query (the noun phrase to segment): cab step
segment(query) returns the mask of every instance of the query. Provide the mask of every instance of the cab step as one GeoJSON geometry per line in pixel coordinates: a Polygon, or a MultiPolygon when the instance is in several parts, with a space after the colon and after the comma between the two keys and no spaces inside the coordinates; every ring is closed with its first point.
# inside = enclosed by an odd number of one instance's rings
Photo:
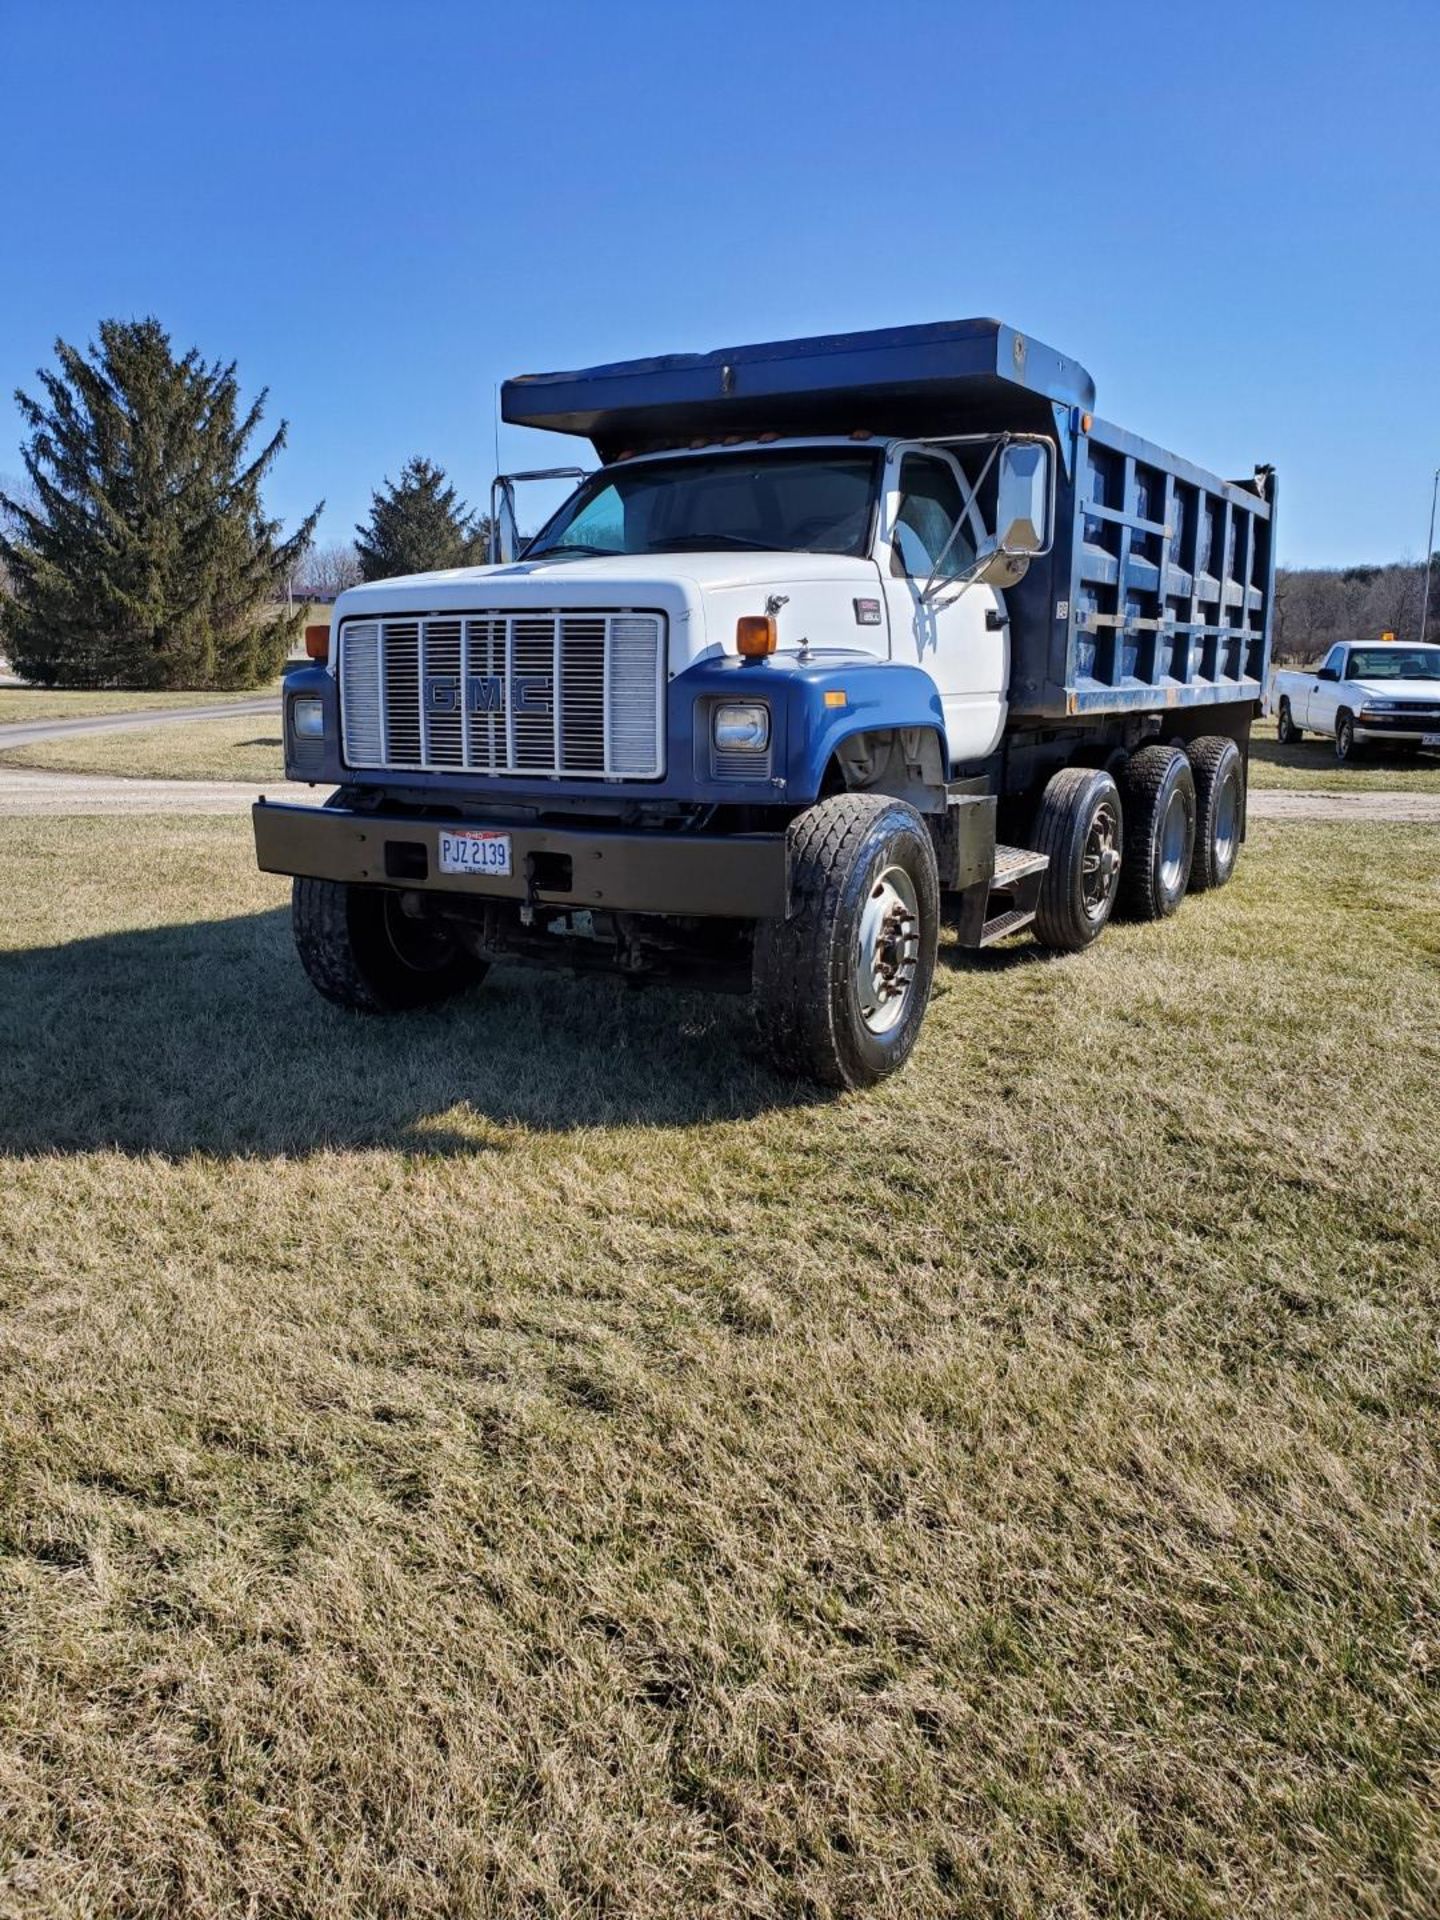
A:
{"type": "Polygon", "coordinates": [[[994,944],[1022,930],[1033,922],[1036,917],[1036,910],[1032,907],[1009,909],[1000,912],[985,920],[978,945],[983,948],[994,944]]]}
{"type": "Polygon", "coordinates": [[[1041,882],[1049,863],[1048,856],[1020,848],[996,845],[989,906],[978,942],[979,947],[988,947],[1028,927],[1035,920],[1041,882]]]}
{"type": "Polygon", "coordinates": [[[1006,889],[1031,876],[1041,874],[1048,868],[1049,856],[1026,849],[996,844],[993,873],[991,884],[993,890],[1006,889]]]}

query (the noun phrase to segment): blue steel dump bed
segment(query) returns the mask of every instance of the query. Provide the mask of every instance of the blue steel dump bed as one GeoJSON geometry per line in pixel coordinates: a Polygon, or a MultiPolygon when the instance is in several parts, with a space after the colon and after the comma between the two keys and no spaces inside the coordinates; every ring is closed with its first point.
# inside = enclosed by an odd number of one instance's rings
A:
{"type": "Polygon", "coordinates": [[[868,431],[919,438],[1004,430],[1046,434],[1058,450],[1054,546],[1005,597],[1011,620],[1011,712],[1018,717],[1054,718],[1261,699],[1268,667],[1273,593],[1273,473],[1258,467],[1252,480],[1229,483],[1092,416],[1094,383],[1080,364],[994,320],[972,319],[668,356],[509,380],[501,392],[506,421],[585,436],[602,457],[730,436],[868,431]]]}

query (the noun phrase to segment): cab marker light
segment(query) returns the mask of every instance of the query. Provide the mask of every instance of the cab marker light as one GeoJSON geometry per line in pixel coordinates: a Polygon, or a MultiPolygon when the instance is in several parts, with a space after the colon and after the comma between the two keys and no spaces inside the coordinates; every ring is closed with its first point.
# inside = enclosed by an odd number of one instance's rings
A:
{"type": "Polygon", "coordinates": [[[736,641],[737,650],[742,657],[749,659],[761,659],[773,653],[778,645],[777,621],[773,615],[740,616],[737,622],[736,641]]]}

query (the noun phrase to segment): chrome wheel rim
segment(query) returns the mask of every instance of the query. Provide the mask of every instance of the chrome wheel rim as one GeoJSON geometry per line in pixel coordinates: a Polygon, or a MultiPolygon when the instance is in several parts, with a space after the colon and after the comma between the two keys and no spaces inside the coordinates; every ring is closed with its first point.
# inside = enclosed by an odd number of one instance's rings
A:
{"type": "Polygon", "coordinates": [[[1161,833],[1161,851],[1160,878],[1163,889],[1168,894],[1178,892],[1184,877],[1187,833],[1187,816],[1183,793],[1178,789],[1172,793],[1167,805],[1161,833]]]}
{"type": "Polygon", "coordinates": [[[1240,790],[1238,778],[1232,777],[1224,782],[1217,799],[1214,833],[1214,852],[1216,864],[1222,868],[1228,867],[1233,859],[1237,843],[1240,806],[1240,790]]]}
{"type": "Polygon", "coordinates": [[[853,970],[853,983],[861,1019],[868,1032],[878,1036],[890,1032],[901,1022],[911,997],[920,954],[920,926],[917,895],[913,879],[903,868],[891,865],[874,879],[860,917],[853,970]]]}
{"type": "Polygon", "coordinates": [[[1082,894],[1085,912],[1091,921],[1098,919],[1107,911],[1116,886],[1121,864],[1118,811],[1109,801],[1104,801],[1096,810],[1091,822],[1082,857],[1082,894]]]}

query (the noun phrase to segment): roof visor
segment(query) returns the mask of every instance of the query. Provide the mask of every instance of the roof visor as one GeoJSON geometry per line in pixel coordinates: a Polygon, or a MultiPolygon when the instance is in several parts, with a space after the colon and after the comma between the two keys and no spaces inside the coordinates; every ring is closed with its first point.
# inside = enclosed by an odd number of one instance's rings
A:
{"type": "Polygon", "coordinates": [[[1094,408],[1094,382],[1079,363],[993,319],[977,318],[744,346],[609,364],[576,371],[522,375],[503,383],[500,409],[506,422],[584,436],[608,459],[629,448],[671,445],[696,438],[767,432],[932,434],[1001,428],[1054,432],[1057,410],[1094,408]]]}

